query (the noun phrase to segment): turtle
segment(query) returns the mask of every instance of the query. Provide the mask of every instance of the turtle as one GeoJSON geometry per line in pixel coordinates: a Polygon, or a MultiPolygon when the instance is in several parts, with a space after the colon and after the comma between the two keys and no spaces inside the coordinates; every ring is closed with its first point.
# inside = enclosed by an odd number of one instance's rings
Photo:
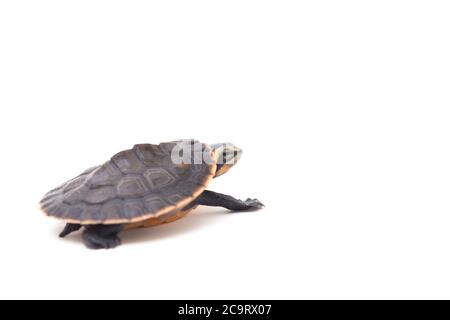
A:
{"type": "Polygon", "coordinates": [[[123,231],[151,227],[175,221],[185,216],[200,205],[226,208],[231,212],[263,209],[264,205],[257,199],[249,198],[244,201],[206,189],[213,179],[226,173],[238,162],[242,155],[242,150],[231,143],[207,144],[194,140],[179,140],[157,144],[137,144],[131,149],[119,152],[101,165],[87,169],[79,175],[47,193],[39,203],[41,211],[48,216],[62,220],[66,224],[59,236],[63,238],[83,228],[82,241],[88,249],[110,249],[118,246],[122,243],[118,235],[123,231]]]}

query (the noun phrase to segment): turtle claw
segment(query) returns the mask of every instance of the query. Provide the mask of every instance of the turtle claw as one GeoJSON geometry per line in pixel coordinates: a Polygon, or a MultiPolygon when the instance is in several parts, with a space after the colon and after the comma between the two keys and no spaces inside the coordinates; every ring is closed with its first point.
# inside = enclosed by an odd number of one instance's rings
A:
{"type": "Polygon", "coordinates": [[[266,206],[257,199],[254,199],[248,198],[244,203],[246,207],[246,210],[256,210],[261,209],[265,207],[266,206]]]}

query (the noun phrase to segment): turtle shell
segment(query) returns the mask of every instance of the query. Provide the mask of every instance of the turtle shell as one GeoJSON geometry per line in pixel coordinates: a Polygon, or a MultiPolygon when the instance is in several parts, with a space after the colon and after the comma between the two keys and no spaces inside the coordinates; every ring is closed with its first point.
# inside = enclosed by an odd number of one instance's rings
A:
{"type": "Polygon", "coordinates": [[[41,209],[46,215],[64,220],[69,223],[75,223],[84,225],[99,224],[115,224],[132,223],[175,213],[189,204],[203,192],[215,174],[216,168],[214,153],[208,145],[199,143],[195,141],[167,142],[159,145],[145,144],[136,145],[133,149],[120,152],[102,165],[91,168],[85,171],[80,175],[46,194],[40,203],[41,209]],[[200,147],[202,152],[191,152],[190,156],[183,155],[183,163],[172,162],[172,153],[175,147],[179,148],[180,144],[190,144],[196,148],[200,147]]]}

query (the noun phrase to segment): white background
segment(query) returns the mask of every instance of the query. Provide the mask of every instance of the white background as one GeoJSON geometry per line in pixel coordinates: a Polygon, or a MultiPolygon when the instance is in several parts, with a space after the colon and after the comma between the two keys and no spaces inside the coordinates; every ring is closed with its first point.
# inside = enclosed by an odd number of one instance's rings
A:
{"type": "Polygon", "coordinates": [[[450,5],[443,1],[86,1],[2,1],[0,5],[0,116],[1,162],[0,298],[210,298],[307,298],[450,298],[450,148],[450,41],[450,5]],[[237,167],[211,184],[211,189],[243,198],[257,197],[268,206],[264,211],[228,215],[225,210],[202,208],[187,218],[162,227],[123,234],[123,246],[111,251],[88,251],[77,234],[61,241],[57,236],[63,224],[43,216],[36,207],[45,192],[135,143],[153,143],[193,137],[208,143],[232,141],[246,151],[237,167]]]}

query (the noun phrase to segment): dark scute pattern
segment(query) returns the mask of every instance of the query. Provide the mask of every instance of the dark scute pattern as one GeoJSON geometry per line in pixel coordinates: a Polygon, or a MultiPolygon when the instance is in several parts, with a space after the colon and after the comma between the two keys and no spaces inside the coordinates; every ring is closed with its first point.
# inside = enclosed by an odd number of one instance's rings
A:
{"type": "Polygon", "coordinates": [[[85,214],[85,211],[86,205],[82,203],[77,204],[73,205],[67,207],[67,214],[66,216],[77,220],[81,220],[83,215],[85,214]]]}
{"type": "Polygon", "coordinates": [[[78,177],[73,179],[68,182],[64,187],[64,192],[69,192],[79,187],[83,184],[85,180],[85,176],[80,176],[78,177]]]}
{"type": "Polygon", "coordinates": [[[156,145],[146,144],[139,144],[134,146],[133,150],[134,150],[138,158],[145,164],[153,164],[157,163],[160,159],[164,159],[167,155],[167,153],[156,145]]]}
{"type": "Polygon", "coordinates": [[[126,201],[125,200],[124,208],[124,212],[127,216],[127,218],[131,218],[136,217],[142,215],[146,213],[146,210],[143,202],[142,199],[131,199],[126,201]]]}
{"type": "Polygon", "coordinates": [[[109,201],[104,204],[103,205],[101,211],[102,220],[105,220],[102,218],[112,219],[116,219],[125,218],[124,209],[124,200],[120,199],[114,199],[110,201],[109,201]]]}
{"type": "Polygon", "coordinates": [[[149,169],[144,173],[144,177],[145,177],[152,190],[160,189],[172,184],[176,179],[176,178],[165,169],[161,168],[152,168],[154,169],[149,169]]]}
{"type": "Polygon", "coordinates": [[[112,157],[111,161],[112,161],[123,174],[141,174],[146,168],[144,164],[139,159],[134,151],[135,150],[127,150],[119,153],[112,157]]]}
{"type": "Polygon", "coordinates": [[[103,220],[101,212],[102,208],[102,204],[92,204],[90,205],[86,205],[85,210],[83,214],[89,217],[90,217],[91,220],[99,220],[99,221],[103,220]]]}
{"type": "MultiPolygon", "coordinates": [[[[192,196],[195,191],[206,186],[202,185],[210,172],[210,163],[203,162],[192,154],[191,161],[200,164],[186,165],[177,165],[172,162],[171,157],[172,151],[178,142],[171,142],[158,145],[146,144],[135,145],[133,149],[120,152],[102,165],[85,170],[82,174],[47,193],[41,202],[42,209],[49,215],[62,219],[90,223],[99,223],[117,220],[131,220],[150,215],[180,202],[192,196]]],[[[191,144],[191,141],[184,141],[185,144],[191,144]]],[[[168,211],[167,215],[174,214],[168,211]]]]}
{"type": "Polygon", "coordinates": [[[165,199],[157,195],[150,195],[145,198],[144,197],[144,201],[145,207],[147,212],[154,212],[159,210],[159,208],[162,208],[167,206],[168,204],[165,200],[165,199]]]}
{"type": "Polygon", "coordinates": [[[89,188],[85,185],[84,184],[75,189],[70,189],[70,191],[64,191],[63,201],[66,203],[71,204],[75,204],[83,201],[83,200],[87,195],[89,188]]]}
{"type": "Polygon", "coordinates": [[[184,199],[185,197],[185,196],[178,194],[175,194],[168,196],[166,199],[167,202],[171,204],[175,204],[184,199]]]}
{"type": "Polygon", "coordinates": [[[148,193],[149,189],[142,176],[140,175],[134,175],[130,176],[125,176],[118,182],[117,187],[118,195],[125,198],[128,197],[141,197],[148,193]]]}
{"type": "Polygon", "coordinates": [[[99,167],[94,171],[89,174],[89,176],[84,176],[85,181],[89,186],[94,188],[103,186],[112,185],[119,179],[123,176],[121,172],[111,161],[106,162],[106,163],[99,167]]]}
{"type": "Polygon", "coordinates": [[[83,192],[83,196],[78,200],[83,201],[84,201],[91,204],[96,204],[103,203],[107,201],[116,197],[117,195],[117,188],[114,186],[103,186],[105,187],[101,187],[92,189],[92,188],[85,192],[83,192]]]}

